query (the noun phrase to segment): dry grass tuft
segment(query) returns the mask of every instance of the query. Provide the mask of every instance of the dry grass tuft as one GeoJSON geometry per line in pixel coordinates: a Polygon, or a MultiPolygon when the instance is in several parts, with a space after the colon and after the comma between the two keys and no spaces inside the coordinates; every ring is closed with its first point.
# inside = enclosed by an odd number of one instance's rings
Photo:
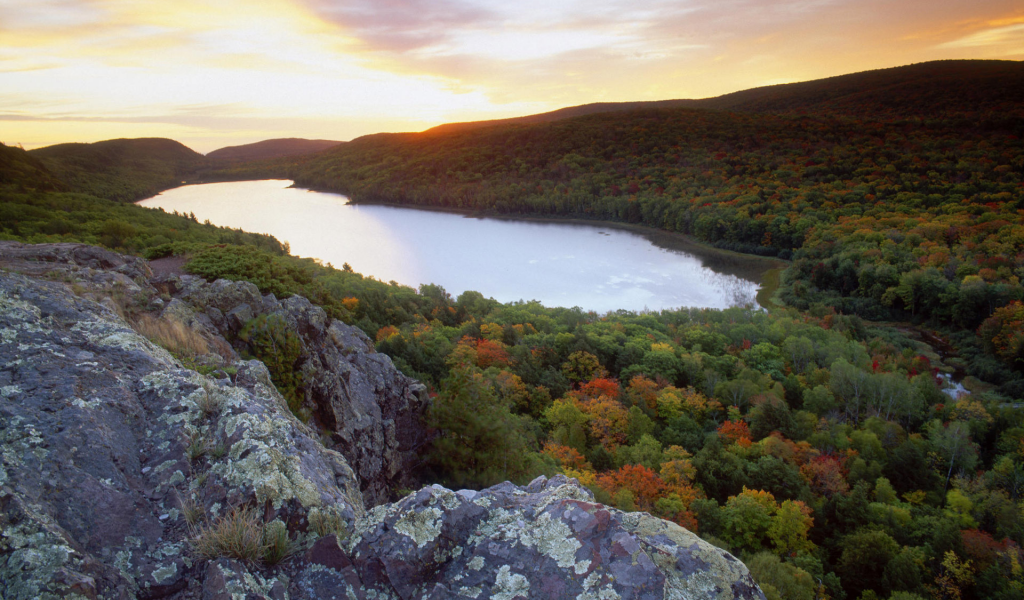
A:
{"type": "Polygon", "coordinates": [[[320,538],[334,533],[339,539],[344,539],[348,537],[348,529],[345,520],[339,513],[315,507],[310,509],[307,517],[310,529],[316,533],[320,538]]]}
{"type": "Polygon", "coordinates": [[[217,416],[222,412],[226,401],[225,397],[215,385],[204,379],[202,384],[203,392],[199,397],[197,403],[197,407],[204,417],[217,416]]]}
{"type": "Polygon", "coordinates": [[[280,562],[289,556],[295,551],[295,547],[290,539],[286,524],[279,520],[274,520],[267,524],[264,528],[263,532],[264,542],[266,546],[263,559],[266,564],[273,565],[280,562]]]}
{"type": "Polygon", "coordinates": [[[186,441],[189,443],[186,447],[186,454],[192,463],[197,460],[207,453],[210,449],[209,442],[198,432],[193,430],[187,433],[186,441]]]}
{"type": "Polygon", "coordinates": [[[208,343],[199,333],[182,323],[161,318],[155,318],[149,315],[142,315],[132,323],[135,330],[155,343],[175,354],[190,356],[206,355],[210,352],[208,343]]]}
{"type": "Polygon", "coordinates": [[[205,514],[204,507],[191,494],[187,497],[183,497],[180,493],[176,492],[177,500],[183,517],[188,525],[192,528],[205,518],[205,514]]]}
{"type": "Polygon", "coordinates": [[[191,546],[194,553],[201,559],[215,559],[221,557],[232,558],[251,563],[256,563],[264,558],[269,546],[264,539],[264,530],[259,512],[249,506],[235,509],[208,526],[196,528],[190,528],[192,532],[191,546]]]}

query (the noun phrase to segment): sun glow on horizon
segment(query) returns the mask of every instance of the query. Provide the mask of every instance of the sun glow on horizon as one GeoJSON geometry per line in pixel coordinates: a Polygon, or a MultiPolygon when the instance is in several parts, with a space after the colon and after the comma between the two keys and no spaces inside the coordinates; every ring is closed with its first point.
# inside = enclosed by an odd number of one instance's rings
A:
{"type": "Polygon", "coordinates": [[[707,97],[747,88],[945,58],[1024,58],[1024,11],[1011,0],[929,3],[927,12],[912,3],[784,0],[770,4],[746,0],[724,7],[706,0],[657,0],[638,8],[624,0],[562,1],[525,0],[515,6],[491,0],[270,0],[263,2],[185,0],[161,5],[117,0],[0,0],[0,142],[28,147],[120,137],[172,137],[199,151],[276,137],[302,137],[344,140],[379,131],[416,131],[446,122],[510,117],[591,102],[707,97]]]}

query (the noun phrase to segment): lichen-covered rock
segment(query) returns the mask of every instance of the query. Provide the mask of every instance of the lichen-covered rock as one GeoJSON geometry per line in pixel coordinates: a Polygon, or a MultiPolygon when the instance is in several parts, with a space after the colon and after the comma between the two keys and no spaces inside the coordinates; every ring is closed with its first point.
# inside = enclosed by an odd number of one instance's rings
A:
{"type": "Polygon", "coordinates": [[[679,526],[643,513],[627,513],[595,503],[589,491],[562,475],[549,480],[541,477],[525,489],[506,483],[478,492],[466,490],[455,492],[436,485],[425,488],[393,504],[375,507],[361,520],[352,536],[339,544],[326,537],[309,551],[306,569],[293,581],[292,598],[316,598],[329,589],[335,597],[377,599],[464,598],[509,600],[513,598],[619,599],[764,599],[746,568],[735,558],[679,526]]]}
{"type": "Polygon", "coordinates": [[[188,550],[185,506],[190,506],[194,516],[212,520],[237,505],[259,505],[267,520],[279,518],[298,536],[306,530],[309,511],[324,508],[348,523],[364,514],[357,478],[339,453],[323,448],[315,433],[293,416],[271,383],[266,368],[257,361],[235,363],[233,379],[214,380],[182,367],[169,353],[153,344],[100,304],[74,295],[65,285],[0,272],[0,532],[0,598],[66,597],[162,597],[185,588],[198,565],[188,550]]]}
{"type": "MultiPolygon", "coordinates": [[[[302,373],[301,386],[306,408],[311,412],[317,425],[330,434],[331,445],[343,454],[358,475],[365,503],[371,506],[387,501],[390,490],[417,486],[416,467],[421,459],[420,449],[430,440],[421,419],[427,406],[423,385],[399,373],[388,356],[376,352],[371,340],[359,329],[330,318],[323,309],[296,295],[280,301],[272,295],[261,296],[252,283],[218,280],[210,284],[196,277],[182,276],[173,283],[181,300],[189,304],[194,314],[203,315],[205,326],[216,328],[222,336],[234,340],[247,322],[261,315],[277,316],[297,335],[301,346],[296,368],[302,373]]],[[[186,314],[175,299],[164,311],[177,315],[186,314]]]]}

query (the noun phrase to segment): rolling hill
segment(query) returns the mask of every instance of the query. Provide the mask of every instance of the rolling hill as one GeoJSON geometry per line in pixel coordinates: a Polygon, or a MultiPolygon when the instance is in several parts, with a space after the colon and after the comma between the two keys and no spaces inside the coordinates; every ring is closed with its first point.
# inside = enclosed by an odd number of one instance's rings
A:
{"type": "Polygon", "coordinates": [[[931,62],[837,76],[805,82],[760,87],[701,100],[683,99],[641,102],[594,103],[560,109],[545,113],[504,119],[444,124],[427,131],[434,133],[448,133],[498,125],[543,123],[593,114],[660,108],[699,108],[724,111],[787,114],[817,114],[914,118],[938,114],[951,110],[970,113],[1012,110],[1020,111],[1019,99],[1024,97],[1024,63],[1013,61],[952,60],[931,62]]]}
{"type": "Polygon", "coordinates": [[[298,138],[283,138],[266,140],[250,144],[226,147],[207,153],[206,158],[212,161],[222,163],[234,163],[250,161],[263,160],[302,155],[317,152],[337,145],[343,142],[328,140],[313,140],[298,138]]]}
{"type": "Polygon", "coordinates": [[[56,177],[66,183],[67,189],[121,202],[131,202],[151,196],[163,190],[182,184],[187,177],[206,164],[206,158],[174,140],[159,138],[107,140],[90,144],[78,143],[61,144],[29,151],[29,155],[39,160],[56,177]]]}

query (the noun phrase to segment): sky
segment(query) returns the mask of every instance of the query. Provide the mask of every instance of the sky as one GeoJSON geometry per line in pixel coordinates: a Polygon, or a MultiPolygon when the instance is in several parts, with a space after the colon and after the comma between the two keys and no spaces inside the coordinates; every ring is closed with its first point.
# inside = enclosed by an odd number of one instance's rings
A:
{"type": "Polygon", "coordinates": [[[520,116],[593,102],[704,98],[749,88],[942,59],[1024,59],[1024,2],[1015,0],[339,0],[0,0],[0,142],[32,148],[65,142],[89,142],[122,137],[170,137],[202,153],[222,147],[282,137],[346,140],[380,131],[418,131],[441,123],[520,116]]]}

